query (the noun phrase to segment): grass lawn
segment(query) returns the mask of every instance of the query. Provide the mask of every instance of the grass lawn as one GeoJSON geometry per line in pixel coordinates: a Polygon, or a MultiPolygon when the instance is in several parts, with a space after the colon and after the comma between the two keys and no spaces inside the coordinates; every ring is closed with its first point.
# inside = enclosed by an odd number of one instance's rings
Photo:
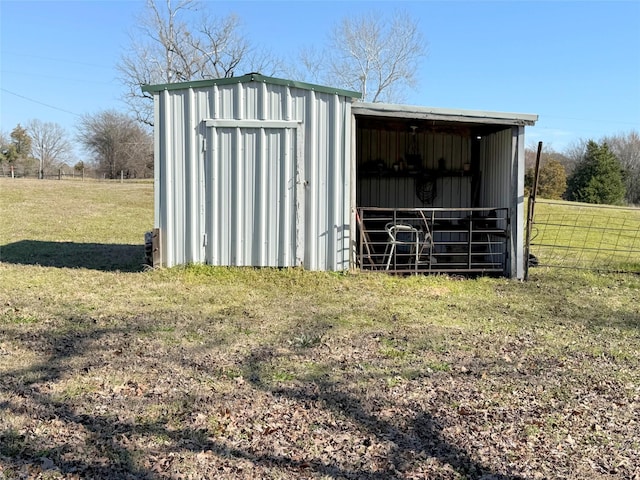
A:
{"type": "Polygon", "coordinates": [[[143,235],[153,224],[153,184],[0,180],[0,479],[21,478],[346,479],[640,479],[640,276],[532,268],[529,283],[491,278],[461,280],[442,276],[393,277],[380,273],[339,273],[195,266],[156,270],[142,269],[143,235]]]}

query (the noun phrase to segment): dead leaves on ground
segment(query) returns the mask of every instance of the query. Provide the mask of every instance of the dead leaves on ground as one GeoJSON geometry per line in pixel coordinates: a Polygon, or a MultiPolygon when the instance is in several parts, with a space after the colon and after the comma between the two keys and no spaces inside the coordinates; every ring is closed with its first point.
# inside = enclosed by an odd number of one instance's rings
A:
{"type": "Polygon", "coordinates": [[[398,328],[351,335],[331,331],[308,342],[281,340],[279,344],[256,342],[252,348],[240,343],[205,349],[186,343],[174,344],[146,329],[81,330],[47,337],[45,331],[29,336],[27,327],[6,329],[1,351],[15,353],[29,346],[28,364],[4,363],[0,385],[0,478],[250,478],[455,479],[640,478],[640,391],[637,359],[590,355],[579,349],[550,353],[541,348],[535,334],[528,332],[501,336],[449,331],[449,340],[438,339],[432,328],[420,343],[398,328]]]}

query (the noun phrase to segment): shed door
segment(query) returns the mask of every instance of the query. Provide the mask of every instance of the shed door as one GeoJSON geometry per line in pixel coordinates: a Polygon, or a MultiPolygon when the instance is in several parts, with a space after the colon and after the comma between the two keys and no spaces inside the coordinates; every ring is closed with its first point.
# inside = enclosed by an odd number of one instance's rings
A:
{"type": "Polygon", "coordinates": [[[298,178],[302,178],[299,168],[299,143],[297,122],[268,122],[233,120],[208,120],[207,125],[207,148],[205,174],[206,217],[205,260],[208,264],[227,266],[265,266],[282,267],[295,266],[301,263],[301,243],[298,214],[301,210],[298,178]]]}

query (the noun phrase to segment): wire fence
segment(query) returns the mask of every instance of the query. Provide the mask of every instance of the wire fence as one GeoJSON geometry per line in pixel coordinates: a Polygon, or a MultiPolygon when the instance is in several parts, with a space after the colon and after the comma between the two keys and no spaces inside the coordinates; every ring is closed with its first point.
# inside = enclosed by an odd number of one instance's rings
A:
{"type": "Polygon", "coordinates": [[[533,255],[530,259],[530,265],[580,269],[588,269],[600,271],[640,273],[640,208],[628,208],[574,203],[537,199],[535,205],[535,213],[532,223],[529,253],[533,255]]]}
{"type": "Polygon", "coordinates": [[[68,172],[48,173],[42,176],[36,173],[30,173],[26,174],[7,171],[0,171],[0,178],[23,179],[53,180],[74,181],[82,181],[86,180],[93,181],[118,182],[147,181],[153,181],[153,175],[143,176],[134,176],[119,174],[114,178],[109,178],[104,174],[95,171],[83,172],[68,172]]]}

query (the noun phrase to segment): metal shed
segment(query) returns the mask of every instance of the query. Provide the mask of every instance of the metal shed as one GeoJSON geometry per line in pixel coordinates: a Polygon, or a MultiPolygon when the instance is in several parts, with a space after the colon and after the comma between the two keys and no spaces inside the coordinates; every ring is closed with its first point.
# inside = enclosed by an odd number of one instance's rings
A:
{"type": "Polygon", "coordinates": [[[465,111],[358,102],[360,93],[251,74],[241,77],[142,87],[154,96],[155,112],[155,226],[159,239],[159,262],[165,266],[192,263],[232,266],[300,266],[312,270],[344,270],[354,267],[400,271],[463,271],[494,272],[519,279],[523,276],[524,174],[524,127],[536,122],[536,115],[465,111]],[[423,247],[416,234],[416,247],[404,254],[401,238],[391,250],[384,224],[388,220],[411,224],[424,223],[431,240],[427,267],[416,250],[423,247]],[[459,227],[477,214],[500,231],[498,242],[471,231],[459,227]],[[469,247],[466,261],[461,260],[464,245],[469,247]],[[457,228],[440,228],[448,222],[457,228]]]}

